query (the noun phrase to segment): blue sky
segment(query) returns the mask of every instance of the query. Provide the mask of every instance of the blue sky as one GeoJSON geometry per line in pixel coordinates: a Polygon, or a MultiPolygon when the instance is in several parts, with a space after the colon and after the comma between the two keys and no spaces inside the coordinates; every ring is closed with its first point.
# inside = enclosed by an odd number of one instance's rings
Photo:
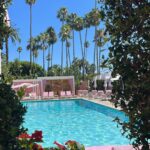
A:
{"type": "MultiPolygon", "coordinates": [[[[44,32],[49,26],[53,26],[56,31],[57,35],[59,34],[61,23],[57,17],[57,12],[61,7],[65,7],[67,8],[69,13],[73,12],[78,14],[79,16],[83,16],[88,12],[94,7],[94,0],[81,0],[71,0],[73,1],[67,0],[37,0],[35,5],[33,7],[33,36],[35,36],[42,32],[44,32]]],[[[20,44],[16,43],[16,45],[12,44],[10,40],[9,44],[9,60],[12,61],[16,58],[18,58],[17,48],[20,46],[24,49],[23,50],[21,54],[21,60],[25,60],[29,61],[29,53],[26,49],[27,42],[29,38],[29,7],[25,2],[25,0],[13,0],[12,4],[9,8],[9,14],[12,26],[13,26],[19,30],[19,34],[21,38],[21,42],[20,44]]],[[[93,51],[94,47],[93,45],[94,27],[92,27],[89,32],[88,35],[88,41],[90,42],[90,46],[88,50],[88,59],[91,64],[93,60],[93,51]]],[[[55,45],[54,48],[53,64],[60,64],[61,60],[60,57],[61,47],[61,43],[59,38],[58,41],[55,45]]],[[[77,57],[81,58],[80,46],[79,37],[78,33],[75,33],[76,37],[75,41],[76,45],[76,51],[77,57]]],[[[42,51],[39,51],[39,56],[37,60],[38,63],[42,65],[42,51]]],[[[100,27],[100,28],[104,28],[101,22],[100,27]]],[[[82,35],[84,38],[84,32],[83,30],[82,35]]],[[[72,48],[71,47],[70,52],[72,52],[72,48]]],[[[105,55],[107,55],[107,51],[106,50],[105,55]]]]}

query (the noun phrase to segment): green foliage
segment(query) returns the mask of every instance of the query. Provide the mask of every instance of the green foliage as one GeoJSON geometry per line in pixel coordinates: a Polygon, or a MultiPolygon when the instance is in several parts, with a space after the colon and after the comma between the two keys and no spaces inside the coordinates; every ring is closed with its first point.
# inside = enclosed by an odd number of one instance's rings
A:
{"type": "MultiPolygon", "coordinates": [[[[9,69],[10,67],[9,71],[12,76],[14,76],[15,79],[24,78],[33,78],[31,77],[30,76],[30,63],[26,61],[19,62],[17,59],[13,62],[10,62],[9,65],[9,69]]],[[[34,75],[39,76],[43,76],[44,74],[44,72],[41,66],[37,64],[33,64],[33,68],[35,73],[34,75]]]]}
{"type": "Polygon", "coordinates": [[[19,149],[17,140],[16,139],[17,135],[18,137],[20,133],[24,131],[24,130],[21,126],[23,122],[23,115],[25,114],[26,110],[20,102],[20,98],[19,100],[14,91],[12,90],[10,85],[9,85],[2,83],[0,85],[0,149],[5,150],[17,150],[19,149]]]}
{"type": "Polygon", "coordinates": [[[48,69],[48,74],[47,72],[48,76],[60,76],[62,71],[60,66],[58,65],[54,65],[48,69]]]}
{"type": "Polygon", "coordinates": [[[21,87],[17,92],[17,97],[18,95],[19,99],[23,99],[22,98],[25,94],[25,87],[21,87]]]}
{"type": "Polygon", "coordinates": [[[105,10],[107,30],[109,32],[111,39],[110,55],[113,68],[113,76],[116,76],[118,73],[121,77],[120,80],[114,84],[114,98],[116,101],[116,106],[120,106],[129,118],[129,122],[121,122],[119,119],[118,121],[122,126],[123,130],[123,134],[127,134],[127,138],[133,141],[133,145],[136,147],[142,145],[142,150],[149,150],[150,128],[150,76],[150,32],[150,2],[147,0],[132,0],[128,1],[120,0],[111,1],[109,0],[105,0],[105,10]]]}
{"type": "Polygon", "coordinates": [[[2,57],[2,73],[4,77],[3,82],[8,83],[12,83],[13,78],[9,72],[9,66],[6,65],[6,55],[3,54],[2,57]]]}

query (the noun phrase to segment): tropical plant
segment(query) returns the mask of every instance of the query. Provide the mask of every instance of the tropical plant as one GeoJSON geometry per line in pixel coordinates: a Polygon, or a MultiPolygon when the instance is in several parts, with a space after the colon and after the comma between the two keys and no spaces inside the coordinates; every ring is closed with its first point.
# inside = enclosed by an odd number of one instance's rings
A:
{"type": "Polygon", "coordinates": [[[97,64],[95,63],[96,61],[96,56],[98,56],[98,49],[96,43],[96,35],[97,27],[100,23],[101,15],[101,11],[100,13],[99,9],[95,8],[94,10],[93,8],[91,12],[89,12],[89,15],[91,26],[94,26],[95,28],[95,33],[94,40],[95,44],[94,49],[94,57],[93,59],[94,61],[93,60],[94,64],[97,64]]]}
{"type": "Polygon", "coordinates": [[[75,39],[74,35],[75,25],[75,21],[77,17],[77,14],[76,13],[72,13],[68,15],[66,19],[67,24],[70,25],[70,26],[72,30],[72,41],[73,45],[72,43],[73,47],[73,60],[74,60],[76,56],[75,53],[75,44],[74,39],[75,39]]]}
{"type": "Polygon", "coordinates": [[[89,13],[85,15],[84,20],[84,27],[86,31],[85,30],[85,35],[84,48],[84,60],[86,57],[87,51],[86,50],[88,49],[86,49],[89,45],[87,42],[87,41],[88,28],[90,28],[91,24],[90,20],[90,16],[89,13]]]}
{"type": "Polygon", "coordinates": [[[8,149],[6,150],[11,150],[16,149],[14,150],[19,150],[19,144],[16,138],[20,133],[24,132],[24,129],[22,128],[22,124],[24,120],[23,115],[25,114],[26,110],[26,109],[20,101],[16,95],[15,91],[12,90],[10,85],[4,83],[0,83],[0,121],[0,148],[1,150],[8,149]]]}
{"type": "Polygon", "coordinates": [[[127,136],[131,141],[135,148],[137,149],[141,146],[140,150],[149,150],[150,130],[150,84],[150,60],[150,38],[149,34],[150,24],[150,2],[147,0],[137,1],[133,0],[127,1],[122,0],[116,1],[105,0],[104,10],[106,18],[105,18],[108,31],[111,38],[110,54],[109,54],[113,66],[113,70],[112,75],[115,76],[118,74],[120,75],[119,81],[115,82],[113,86],[113,97],[116,101],[116,106],[121,107],[128,117],[128,121],[125,121],[117,119],[116,120],[122,127],[123,134],[127,136]]]}
{"type": "Polygon", "coordinates": [[[19,56],[19,62],[20,60],[20,54],[22,51],[22,47],[18,47],[17,52],[18,50],[19,56]]]}
{"type": "Polygon", "coordinates": [[[8,42],[9,39],[9,37],[14,44],[16,41],[20,42],[20,40],[17,30],[11,27],[8,27],[7,25],[6,29],[7,31],[5,37],[5,44],[6,48],[5,46],[6,50],[6,63],[8,66],[9,56],[8,42]]]}
{"type": "Polygon", "coordinates": [[[84,26],[83,27],[84,23],[83,18],[81,17],[77,17],[75,21],[75,30],[79,32],[79,35],[81,48],[82,59],[84,56],[84,54],[83,45],[81,31],[83,30],[84,26]]]}
{"type": "Polygon", "coordinates": [[[31,73],[32,71],[32,40],[31,42],[32,38],[32,6],[35,4],[36,0],[26,0],[26,3],[29,5],[30,9],[30,61],[31,73]]]}
{"type": "Polygon", "coordinates": [[[105,51],[104,46],[108,41],[110,39],[106,37],[104,29],[100,30],[102,29],[98,29],[96,30],[95,41],[98,51],[97,50],[97,55],[96,59],[97,65],[96,64],[97,68],[97,73],[100,74],[101,70],[100,71],[102,63],[103,62],[105,61],[104,56],[105,55],[101,55],[103,54],[101,53],[105,51]]]}
{"type": "MultiPolygon", "coordinates": [[[[62,9],[61,7],[57,14],[57,18],[59,18],[62,23],[62,26],[64,26],[64,23],[67,17],[68,13],[67,9],[63,7],[62,9]]],[[[63,42],[64,42],[62,39],[62,44],[61,49],[62,47],[61,54],[61,71],[63,68],[63,42]]]]}
{"type": "Polygon", "coordinates": [[[57,41],[57,37],[55,31],[53,27],[49,27],[46,31],[46,32],[48,35],[48,44],[49,48],[48,53],[48,60],[47,58],[48,62],[48,69],[50,66],[50,60],[51,62],[51,68],[53,64],[53,47],[54,45],[57,41]],[[51,53],[50,50],[50,45],[52,47],[51,49],[51,53]]]}
{"type": "Polygon", "coordinates": [[[45,70],[45,50],[47,49],[48,45],[47,40],[48,42],[48,34],[46,33],[41,33],[39,36],[39,50],[40,48],[43,52],[43,70],[45,70]]]}
{"type": "MultiPolygon", "coordinates": [[[[10,62],[9,65],[9,75],[10,73],[13,78],[14,76],[14,79],[28,78],[32,78],[32,76],[30,76],[30,62],[24,61],[20,61],[16,59],[14,62],[10,62]]],[[[40,76],[44,76],[44,72],[43,68],[39,65],[38,64],[34,64],[34,69],[35,75],[40,76]]]]}
{"type": "Polygon", "coordinates": [[[47,72],[48,76],[60,76],[62,72],[61,67],[58,65],[54,65],[48,69],[48,74],[47,72]]]}
{"type": "Polygon", "coordinates": [[[61,30],[59,35],[60,35],[61,40],[66,42],[66,64],[68,70],[68,62],[69,50],[69,46],[70,46],[68,41],[71,37],[71,27],[70,26],[66,24],[67,25],[62,26],[61,30]]]}

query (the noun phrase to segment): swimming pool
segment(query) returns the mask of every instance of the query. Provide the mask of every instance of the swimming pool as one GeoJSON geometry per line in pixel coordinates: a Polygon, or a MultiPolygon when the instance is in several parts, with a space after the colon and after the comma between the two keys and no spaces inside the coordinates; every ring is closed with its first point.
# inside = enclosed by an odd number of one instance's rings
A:
{"type": "Polygon", "coordinates": [[[117,116],[124,120],[126,118],[123,112],[101,105],[81,99],[75,100],[60,100],[55,101],[55,100],[51,101],[27,102],[23,102],[23,105],[27,106],[27,112],[25,118],[24,127],[28,128],[30,134],[36,130],[43,130],[43,137],[44,143],[42,144],[44,147],[49,146],[53,146],[53,143],[55,140],[61,143],[63,143],[69,140],[75,140],[87,146],[111,145],[122,145],[129,144],[129,142],[126,138],[122,136],[120,132],[120,128],[117,128],[117,123],[111,121],[117,116]]]}

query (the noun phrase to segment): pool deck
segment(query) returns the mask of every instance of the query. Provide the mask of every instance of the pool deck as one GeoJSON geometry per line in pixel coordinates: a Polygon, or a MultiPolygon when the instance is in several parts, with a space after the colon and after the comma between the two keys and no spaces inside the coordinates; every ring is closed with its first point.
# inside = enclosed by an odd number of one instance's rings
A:
{"type": "Polygon", "coordinates": [[[124,145],[122,146],[99,146],[87,147],[84,149],[89,150],[136,150],[130,145],[124,145]]]}

